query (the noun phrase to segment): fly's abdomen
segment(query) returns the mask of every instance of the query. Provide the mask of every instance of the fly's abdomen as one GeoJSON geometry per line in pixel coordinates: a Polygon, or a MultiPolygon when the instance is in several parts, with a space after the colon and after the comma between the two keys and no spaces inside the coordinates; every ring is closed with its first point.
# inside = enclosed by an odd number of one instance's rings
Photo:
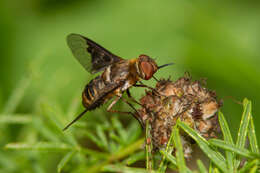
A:
{"type": "Polygon", "coordinates": [[[101,76],[97,76],[96,78],[92,80],[86,85],[84,90],[82,94],[83,100],[83,104],[88,110],[92,110],[103,104],[105,102],[105,98],[101,98],[101,94],[102,96],[101,90],[102,92],[104,87],[105,89],[105,84],[101,76]]]}

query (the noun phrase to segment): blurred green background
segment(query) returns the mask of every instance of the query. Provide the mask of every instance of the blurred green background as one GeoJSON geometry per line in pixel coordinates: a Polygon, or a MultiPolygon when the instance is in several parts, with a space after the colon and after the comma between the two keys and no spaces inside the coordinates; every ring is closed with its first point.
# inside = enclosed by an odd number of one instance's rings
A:
{"type": "MultiPolygon", "coordinates": [[[[253,102],[253,113],[258,139],[260,139],[260,92],[259,66],[260,62],[260,1],[226,1],[222,0],[214,1],[165,0],[161,1],[155,0],[107,1],[95,0],[14,0],[10,1],[0,0],[0,50],[1,54],[0,63],[0,110],[4,113],[32,113],[36,112],[38,100],[47,99],[52,104],[59,104],[65,111],[73,98],[77,98],[77,103],[81,103],[81,93],[86,83],[94,77],[87,73],[73,57],[65,41],[66,36],[70,33],[78,33],[90,38],[117,55],[128,59],[136,57],[140,54],[146,54],[156,59],[159,65],[164,63],[175,62],[174,66],[163,69],[156,74],[157,78],[170,76],[174,80],[181,76],[187,71],[192,75],[193,79],[207,78],[207,84],[210,89],[215,90],[219,98],[224,100],[224,105],[221,109],[230,124],[233,134],[237,131],[242,112],[242,106],[236,103],[233,99],[241,101],[245,96],[253,102]],[[13,94],[18,98],[10,99],[13,94]],[[20,100],[18,104],[11,102],[20,100]]],[[[1,147],[10,142],[17,142],[31,131],[21,131],[24,126],[11,125],[0,128],[1,147]]],[[[133,88],[132,93],[138,99],[144,90],[133,88]]],[[[146,84],[153,85],[156,83],[152,80],[146,84]]],[[[93,111],[90,116],[96,116],[93,111]]],[[[68,117],[65,123],[69,121],[68,117]]]]}

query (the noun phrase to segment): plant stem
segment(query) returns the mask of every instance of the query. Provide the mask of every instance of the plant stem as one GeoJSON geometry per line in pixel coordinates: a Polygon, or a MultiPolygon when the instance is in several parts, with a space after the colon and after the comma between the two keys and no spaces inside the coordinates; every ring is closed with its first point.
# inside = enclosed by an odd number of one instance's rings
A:
{"type": "Polygon", "coordinates": [[[150,131],[151,127],[150,128],[149,120],[146,120],[146,169],[150,171],[154,170],[153,169],[153,163],[152,148],[152,143],[150,131]]]}

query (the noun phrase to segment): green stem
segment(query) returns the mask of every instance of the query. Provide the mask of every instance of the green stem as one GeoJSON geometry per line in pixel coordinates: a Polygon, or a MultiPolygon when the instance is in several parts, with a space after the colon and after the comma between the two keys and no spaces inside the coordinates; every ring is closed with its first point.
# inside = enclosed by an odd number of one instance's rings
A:
{"type": "Polygon", "coordinates": [[[152,143],[150,131],[150,127],[149,120],[146,120],[146,169],[150,171],[154,170],[153,169],[153,164],[152,149],[152,143]]]}

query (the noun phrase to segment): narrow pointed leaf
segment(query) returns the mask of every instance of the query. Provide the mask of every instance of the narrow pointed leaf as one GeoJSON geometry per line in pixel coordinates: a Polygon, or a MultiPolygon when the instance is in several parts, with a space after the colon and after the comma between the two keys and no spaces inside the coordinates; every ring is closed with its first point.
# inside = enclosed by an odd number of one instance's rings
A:
{"type": "Polygon", "coordinates": [[[86,136],[93,142],[101,149],[102,149],[106,150],[106,146],[104,146],[104,145],[100,139],[99,139],[93,134],[87,131],[85,131],[82,133],[86,136]]]}
{"type": "MultiPolygon", "coordinates": [[[[218,117],[219,115],[219,121],[221,128],[224,139],[227,143],[232,145],[234,144],[233,141],[232,136],[227,123],[223,114],[221,113],[223,112],[219,112],[218,117]]],[[[234,172],[233,159],[234,161],[234,155],[233,153],[229,151],[225,151],[227,159],[227,165],[230,172],[234,172]]]]}
{"type": "MultiPolygon", "coordinates": [[[[239,129],[238,134],[236,145],[237,147],[241,149],[244,148],[246,142],[248,129],[249,122],[251,118],[251,101],[245,98],[243,101],[243,112],[241,120],[239,129]]],[[[238,159],[235,161],[235,165],[236,169],[238,167],[240,163],[240,159],[238,159]]]]}
{"type": "MultiPolygon", "coordinates": [[[[168,141],[165,151],[166,153],[171,154],[174,148],[173,145],[173,131],[174,125],[172,128],[172,132],[168,141]]],[[[161,161],[158,169],[157,172],[161,172],[159,173],[165,172],[165,171],[167,167],[167,161],[165,156],[164,155],[161,161]]]]}
{"type": "Polygon", "coordinates": [[[201,160],[197,160],[197,163],[200,173],[207,173],[207,169],[206,168],[202,162],[201,160]]]}
{"type": "Polygon", "coordinates": [[[13,92],[9,98],[6,103],[6,105],[3,112],[5,114],[9,114],[13,113],[18,105],[22,99],[25,93],[27,88],[30,86],[32,79],[31,77],[25,76],[20,80],[16,86],[15,90],[13,92]]]}
{"type": "Polygon", "coordinates": [[[0,117],[0,123],[9,124],[27,124],[32,122],[33,115],[34,116],[36,115],[26,114],[1,114],[0,117]]]}
{"type": "Polygon", "coordinates": [[[202,137],[194,130],[184,123],[180,121],[178,121],[178,126],[182,128],[185,132],[193,138],[202,150],[211,160],[218,168],[224,172],[227,172],[227,168],[225,159],[218,153],[210,147],[208,141],[202,137]]]}
{"type": "Polygon", "coordinates": [[[44,142],[40,142],[35,144],[23,143],[10,143],[5,146],[5,149],[9,149],[26,150],[39,150],[56,151],[67,151],[74,150],[74,148],[73,147],[68,145],[64,143],[56,143],[44,142]]]}
{"type": "Polygon", "coordinates": [[[108,143],[105,133],[103,129],[100,125],[98,125],[96,130],[97,134],[97,136],[98,136],[100,140],[99,140],[102,144],[102,145],[108,152],[108,143]]]}
{"type": "Polygon", "coordinates": [[[167,160],[171,162],[173,165],[177,166],[177,162],[175,157],[172,155],[163,150],[160,150],[160,153],[165,156],[167,160]]]}
{"type": "Polygon", "coordinates": [[[249,173],[258,173],[256,172],[260,173],[256,170],[258,169],[258,165],[256,165],[250,169],[249,173]]]}
{"type": "Polygon", "coordinates": [[[260,158],[260,155],[257,153],[253,153],[246,149],[241,149],[233,145],[231,145],[226,142],[222,140],[216,139],[210,139],[209,141],[211,145],[213,145],[221,148],[225,150],[231,151],[239,155],[252,159],[256,158],[260,158]]]}
{"type": "Polygon", "coordinates": [[[127,141],[127,137],[126,139],[127,136],[127,133],[125,129],[123,127],[120,121],[116,118],[112,118],[112,122],[113,126],[116,130],[122,140],[125,142],[127,141]]]}
{"type": "Polygon", "coordinates": [[[113,172],[113,173],[117,172],[130,173],[155,173],[155,171],[148,171],[144,169],[140,168],[136,168],[123,166],[119,165],[107,165],[103,167],[102,171],[109,172],[113,172]]]}
{"type": "Polygon", "coordinates": [[[246,163],[239,171],[239,173],[248,173],[250,169],[254,166],[258,164],[259,160],[258,159],[254,159],[256,160],[253,160],[249,162],[246,163]]]}
{"type": "Polygon", "coordinates": [[[257,139],[255,131],[254,123],[252,115],[251,117],[249,127],[248,134],[250,145],[252,152],[257,153],[259,153],[259,151],[257,139]]]}
{"type": "Polygon", "coordinates": [[[75,153],[74,151],[67,153],[61,160],[58,165],[57,168],[58,173],[60,173],[67,163],[68,163],[75,153]]]}
{"type": "Polygon", "coordinates": [[[181,173],[185,173],[186,171],[186,167],[183,151],[183,149],[180,136],[179,133],[179,129],[175,126],[172,133],[173,133],[173,139],[176,151],[176,158],[178,170],[181,173]]]}
{"type": "Polygon", "coordinates": [[[131,165],[137,162],[137,161],[144,160],[145,160],[145,152],[144,151],[140,151],[140,152],[135,153],[131,155],[126,159],[122,162],[127,164],[125,165],[131,165]]]}

